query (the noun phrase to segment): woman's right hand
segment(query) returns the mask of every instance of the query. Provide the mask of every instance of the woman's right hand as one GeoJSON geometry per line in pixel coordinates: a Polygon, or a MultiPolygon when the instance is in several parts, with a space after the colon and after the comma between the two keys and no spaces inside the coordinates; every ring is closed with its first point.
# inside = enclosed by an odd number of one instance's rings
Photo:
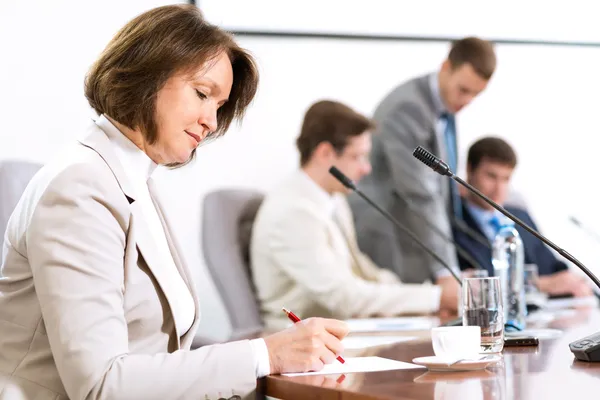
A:
{"type": "Polygon", "coordinates": [[[264,338],[269,354],[271,374],[298,372],[319,371],[327,364],[332,363],[343,351],[341,340],[348,334],[348,327],[344,322],[332,319],[310,318],[296,323],[292,327],[264,338]]]}

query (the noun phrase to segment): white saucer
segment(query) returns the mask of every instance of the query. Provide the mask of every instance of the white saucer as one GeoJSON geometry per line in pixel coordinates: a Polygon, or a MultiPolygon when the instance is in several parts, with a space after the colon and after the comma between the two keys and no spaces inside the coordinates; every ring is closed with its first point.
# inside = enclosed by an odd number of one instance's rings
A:
{"type": "Polygon", "coordinates": [[[461,361],[453,365],[449,365],[442,359],[436,356],[420,357],[415,358],[411,361],[415,364],[427,367],[431,371],[472,371],[485,369],[488,365],[493,364],[501,360],[501,355],[489,354],[484,360],[469,360],[461,361]]]}

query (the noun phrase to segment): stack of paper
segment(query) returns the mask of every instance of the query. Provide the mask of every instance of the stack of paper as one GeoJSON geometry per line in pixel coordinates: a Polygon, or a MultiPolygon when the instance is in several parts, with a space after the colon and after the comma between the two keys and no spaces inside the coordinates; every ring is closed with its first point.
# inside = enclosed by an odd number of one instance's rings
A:
{"type": "Polygon", "coordinates": [[[581,307],[587,307],[585,306],[594,307],[598,307],[598,298],[595,296],[590,296],[588,297],[577,297],[558,299],[549,299],[546,304],[544,308],[546,310],[559,310],[568,308],[581,307]]]}
{"type": "Polygon", "coordinates": [[[426,368],[418,365],[394,360],[378,357],[353,357],[349,358],[345,358],[345,364],[335,361],[334,363],[326,365],[322,370],[314,372],[294,373],[282,374],[288,376],[318,375],[331,374],[353,373],[362,372],[370,372],[392,370],[426,368]]]}
{"type": "Polygon", "coordinates": [[[412,340],[416,337],[398,336],[346,336],[342,341],[345,349],[361,349],[378,346],[387,345],[412,340]]]}
{"type": "Polygon", "coordinates": [[[431,317],[398,317],[396,318],[380,318],[354,319],[346,320],[350,332],[382,332],[405,331],[414,331],[429,330],[434,327],[439,325],[439,319],[431,317]]]}

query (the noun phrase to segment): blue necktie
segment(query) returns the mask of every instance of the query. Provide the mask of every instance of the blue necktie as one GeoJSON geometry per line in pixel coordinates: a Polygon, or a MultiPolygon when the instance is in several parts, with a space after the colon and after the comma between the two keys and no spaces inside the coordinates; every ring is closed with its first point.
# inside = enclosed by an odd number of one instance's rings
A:
{"type": "MultiPolygon", "coordinates": [[[[456,131],[455,118],[453,114],[444,113],[441,118],[446,122],[444,133],[444,137],[448,164],[453,173],[457,173],[457,148],[456,131]]],[[[462,208],[460,196],[458,189],[457,184],[454,180],[450,179],[450,191],[452,208],[456,217],[462,219],[462,208]]]]}
{"type": "Polygon", "coordinates": [[[495,237],[501,228],[504,226],[500,221],[497,215],[495,215],[488,221],[489,225],[493,228],[493,235],[491,239],[493,241],[495,237]]]}

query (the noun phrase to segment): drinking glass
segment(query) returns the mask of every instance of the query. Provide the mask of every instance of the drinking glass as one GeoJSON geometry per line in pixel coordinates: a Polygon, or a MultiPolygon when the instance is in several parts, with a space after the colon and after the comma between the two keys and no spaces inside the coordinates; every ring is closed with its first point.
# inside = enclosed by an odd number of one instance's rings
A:
{"type": "MultiPolygon", "coordinates": [[[[469,269],[461,272],[461,279],[470,278],[484,278],[489,276],[488,270],[484,269],[469,269]]],[[[457,311],[458,317],[462,317],[463,305],[462,293],[462,289],[463,288],[459,287],[458,300],[458,304],[457,311]]]]}
{"type": "Polygon", "coordinates": [[[498,277],[485,277],[481,278],[465,278],[462,285],[463,293],[463,326],[474,325],[480,326],[481,330],[481,353],[496,353],[502,351],[504,344],[504,317],[502,299],[502,295],[500,281],[498,277]]]}
{"type": "Polygon", "coordinates": [[[525,300],[529,310],[532,312],[544,306],[547,299],[547,295],[539,290],[539,275],[538,266],[535,264],[524,264],[524,284],[525,300]]]}

